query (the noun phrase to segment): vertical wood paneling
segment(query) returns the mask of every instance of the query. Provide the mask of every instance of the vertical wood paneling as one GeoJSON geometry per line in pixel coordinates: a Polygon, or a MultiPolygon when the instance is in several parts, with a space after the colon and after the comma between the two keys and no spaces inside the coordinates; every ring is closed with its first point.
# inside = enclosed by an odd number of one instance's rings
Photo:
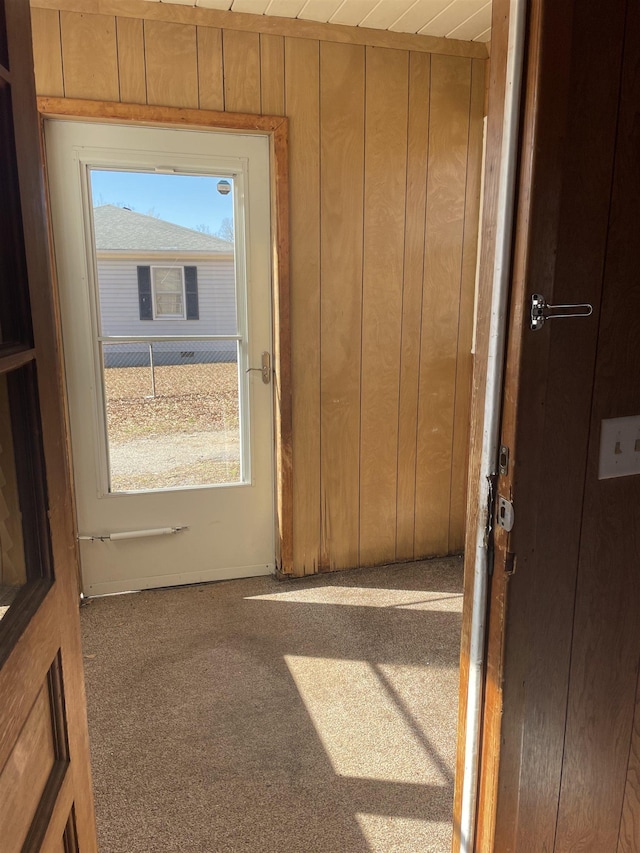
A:
{"type": "Polygon", "coordinates": [[[34,50],[34,67],[37,93],[53,96],[64,96],[64,91],[60,31],[60,14],[57,10],[32,8],[31,12],[32,34],[34,50]]]}
{"type": "Polygon", "coordinates": [[[294,520],[294,564],[301,575],[317,571],[320,543],[320,298],[320,154],[319,43],[311,40],[286,38],[285,45],[286,86],[286,111],[289,118],[290,147],[291,229],[291,308],[293,419],[294,520]]]}
{"type": "Polygon", "coordinates": [[[484,78],[485,64],[484,60],[472,60],[470,114],[466,188],[461,286],[460,293],[453,435],[449,529],[449,551],[461,551],[464,547],[467,483],[469,459],[470,424],[469,417],[471,402],[473,359],[471,352],[472,341],[476,267],[478,242],[482,144],[485,89],[484,78]]]}
{"type": "Polygon", "coordinates": [[[224,30],[223,37],[225,109],[230,112],[261,113],[261,92],[260,37],[258,33],[224,30]]]}
{"type": "Polygon", "coordinates": [[[411,560],[414,555],[416,453],[420,340],[424,263],[424,246],[429,116],[430,56],[411,52],[409,81],[406,220],[403,295],[397,464],[398,469],[396,543],[396,560],[411,560]]]}
{"type": "Polygon", "coordinates": [[[118,17],[116,20],[117,34],[118,60],[120,87],[120,99],[125,102],[134,103],[146,103],[146,80],[144,50],[144,40],[143,21],[131,18],[118,17]]]}
{"type": "Polygon", "coordinates": [[[110,101],[119,101],[119,89],[115,17],[106,15],[69,13],[62,11],[60,15],[61,38],[65,96],[71,98],[92,99],[110,101]]]}
{"type": "Polygon", "coordinates": [[[203,27],[197,27],[197,34],[199,103],[200,109],[224,110],[224,94],[222,48],[222,32],[219,28],[203,27]]]}
{"type": "Polygon", "coordinates": [[[275,35],[260,34],[261,86],[261,112],[266,115],[285,115],[285,66],[284,37],[275,35]]]}
{"type": "Polygon", "coordinates": [[[321,488],[322,538],[320,561],[322,568],[339,569],[358,565],[359,517],[359,455],[362,280],[363,200],[365,70],[365,50],[360,47],[325,42],[320,45],[321,113],[321,260],[322,278],[321,311],[321,488]]]}
{"type": "Polygon", "coordinates": [[[158,21],[146,20],[144,24],[145,52],[147,83],[147,103],[168,106],[194,108],[198,106],[198,81],[196,27],[191,25],[175,24],[158,21]]]}
{"type": "Polygon", "coordinates": [[[471,69],[471,60],[433,55],[431,70],[431,97],[425,252],[425,272],[423,301],[417,447],[415,556],[447,553],[449,548],[449,510],[451,479],[452,442],[464,222],[471,69]]]}
{"type": "Polygon", "coordinates": [[[360,564],[369,565],[393,561],[396,553],[397,451],[401,342],[406,182],[409,53],[372,47],[366,49],[366,97],[362,355],[360,474],[360,564]]]}
{"type": "Polygon", "coordinates": [[[472,124],[468,127],[471,60],[380,48],[372,48],[126,17],[115,20],[107,16],[64,12],[61,36],[56,29],[57,11],[35,9],[34,46],[40,93],[163,105],[289,116],[290,124],[291,273],[294,508],[294,566],[295,574],[417,557],[459,548],[464,515],[470,369],[469,345],[477,223],[477,194],[483,60],[474,63],[472,124]],[[468,187],[465,201],[465,173],[468,162],[468,187]]]}

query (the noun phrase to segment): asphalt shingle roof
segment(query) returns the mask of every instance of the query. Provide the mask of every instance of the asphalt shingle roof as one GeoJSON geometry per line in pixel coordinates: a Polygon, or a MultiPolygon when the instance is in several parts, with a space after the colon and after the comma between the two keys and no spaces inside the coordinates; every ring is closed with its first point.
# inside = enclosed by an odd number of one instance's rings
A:
{"type": "Polygon", "coordinates": [[[97,251],[120,251],[131,252],[174,251],[220,253],[233,253],[233,244],[214,236],[206,234],[150,216],[112,205],[102,205],[94,208],[94,224],[96,247],[97,251]]]}

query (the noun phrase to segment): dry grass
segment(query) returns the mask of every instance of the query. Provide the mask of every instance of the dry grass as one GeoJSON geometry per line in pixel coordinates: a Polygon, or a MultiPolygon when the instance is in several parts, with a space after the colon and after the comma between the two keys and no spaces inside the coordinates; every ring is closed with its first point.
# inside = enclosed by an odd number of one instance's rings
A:
{"type": "Polygon", "coordinates": [[[155,367],[156,397],[151,397],[151,371],[149,367],[105,368],[105,384],[107,425],[110,442],[119,443],[136,437],[238,429],[238,376],[236,363],[196,364],[155,367]]]}

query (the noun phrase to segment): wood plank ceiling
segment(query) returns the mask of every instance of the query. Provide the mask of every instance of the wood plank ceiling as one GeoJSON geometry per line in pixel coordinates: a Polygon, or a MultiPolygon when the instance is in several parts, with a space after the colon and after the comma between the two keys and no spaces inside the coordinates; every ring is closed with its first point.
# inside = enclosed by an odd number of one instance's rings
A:
{"type": "Polygon", "coordinates": [[[181,4],[237,12],[269,15],[399,32],[485,42],[490,40],[491,2],[486,0],[170,0],[181,4]]]}

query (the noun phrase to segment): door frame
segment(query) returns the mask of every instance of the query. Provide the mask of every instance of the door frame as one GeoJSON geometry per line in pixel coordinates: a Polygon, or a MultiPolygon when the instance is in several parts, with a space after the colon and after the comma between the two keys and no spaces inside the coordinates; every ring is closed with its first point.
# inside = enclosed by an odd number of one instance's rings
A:
{"type": "Polygon", "coordinates": [[[276,570],[281,576],[293,573],[293,484],[291,357],[289,255],[288,118],[281,116],[266,116],[205,110],[49,97],[37,97],[42,135],[46,118],[136,125],[175,129],[179,128],[256,134],[268,137],[270,150],[272,288],[273,393],[275,470],[275,516],[276,570]]]}
{"type": "MultiPolygon", "coordinates": [[[[513,253],[519,186],[529,160],[522,152],[524,128],[523,101],[526,94],[525,64],[528,0],[493,0],[491,54],[487,87],[484,175],[477,282],[477,299],[465,545],[464,583],[454,807],[453,852],[491,851],[499,759],[502,703],[501,641],[504,629],[504,598],[497,604],[494,599],[496,566],[507,557],[499,550],[505,541],[495,532],[501,425],[505,404],[510,398],[512,378],[508,373],[505,355],[513,337],[514,308],[513,253]]],[[[518,312],[515,323],[522,323],[522,315],[518,312]]]]}

